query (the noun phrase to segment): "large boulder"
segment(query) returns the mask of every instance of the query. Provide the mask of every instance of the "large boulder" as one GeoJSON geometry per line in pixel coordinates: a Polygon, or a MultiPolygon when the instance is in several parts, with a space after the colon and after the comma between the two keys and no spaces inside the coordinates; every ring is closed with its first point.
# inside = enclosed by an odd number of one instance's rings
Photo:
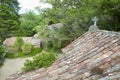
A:
{"type": "Polygon", "coordinates": [[[51,30],[57,31],[55,30],[59,29],[63,27],[63,24],[61,23],[56,23],[58,24],[53,24],[47,27],[51,30]]]}
{"type": "Polygon", "coordinates": [[[17,37],[13,37],[5,39],[5,42],[4,40],[3,45],[7,53],[9,50],[9,53],[13,53],[18,52],[18,47],[15,46],[16,38],[17,37]]]}
{"type": "MultiPolygon", "coordinates": [[[[7,52],[9,52],[9,53],[15,53],[19,51],[19,47],[21,47],[22,50],[26,52],[25,49],[23,49],[26,45],[24,45],[24,44],[30,44],[32,47],[30,47],[31,48],[33,47],[33,48],[37,48],[40,47],[40,41],[41,41],[41,39],[38,39],[33,37],[20,37],[22,39],[23,42],[23,45],[20,44],[16,44],[17,41],[17,37],[11,37],[11,38],[8,38],[3,42],[3,44],[6,49],[7,52]],[[21,46],[20,45],[21,45],[21,46]]],[[[29,50],[27,52],[30,52],[31,50],[27,48],[26,49],[29,50]]]]}
{"type": "Polygon", "coordinates": [[[34,38],[38,39],[36,38],[38,38],[38,34],[34,34],[33,37],[34,38]]]}
{"type": "Polygon", "coordinates": [[[24,42],[25,43],[33,45],[33,47],[40,47],[40,45],[41,39],[30,37],[22,37],[22,38],[24,42]]]}
{"type": "MultiPolygon", "coordinates": [[[[24,42],[25,43],[30,44],[36,47],[40,47],[39,42],[40,44],[41,39],[39,39],[31,37],[21,37],[24,42]]],[[[13,37],[5,39],[5,42],[4,40],[3,45],[7,47],[8,46],[13,46],[15,44],[17,37],[13,37]]]]}
{"type": "Polygon", "coordinates": [[[17,37],[12,37],[10,38],[6,38],[4,42],[3,43],[4,46],[10,46],[15,44],[16,38],[17,37]]]}

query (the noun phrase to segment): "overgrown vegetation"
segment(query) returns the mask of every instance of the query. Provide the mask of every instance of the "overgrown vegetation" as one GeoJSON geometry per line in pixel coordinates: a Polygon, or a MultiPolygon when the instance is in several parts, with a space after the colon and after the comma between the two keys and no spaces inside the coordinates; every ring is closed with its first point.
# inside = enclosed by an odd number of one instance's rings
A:
{"type": "Polygon", "coordinates": [[[39,25],[34,28],[39,35],[39,37],[45,38],[45,40],[49,41],[46,43],[48,46],[48,47],[56,50],[57,49],[61,49],[65,43],[63,42],[67,41],[67,43],[71,42],[72,41],[82,34],[86,32],[88,30],[89,26],[93,24],[93,23],[91,20],[92,18],[96,16],[99,18],[98,25],[100,29],[110,30],[115,31],[120,31],[120,27],[119,29],[120,23],[120,7],[119,5],[120,1],[118,0],[83,0],[75,0],[71,1],[67,0],[56,0],[58,1],[51,0],[47,0],[44,2],[50,3],[52,6],[51,10],[50,8],[41,10],[42,12],[38,15],[40,20],[39,25]],[[59,30],[55,32],[51,31],[48,29],[48,25],[52,24],[54,23],[63,23],[64,25],[64,27],[59,30]],[[59,42],[59,44],[55,44],[58,42],[59,42]]]}
{"type": "Polygon", "coordinates": [[[3,46],[0,46],[0,55],[1,57],[4,52],[4,50],[3,46]]]}
{"type": "Polygon", "coordinates": [[[7,53],[17,53],[22,52],[22,46],[24,43],[23,39],[21,37],[17,37],[15,42],[12,46],[8,46],[7,49],[7,53]]]}
{"type": "Polygon", "coordinates": [[[35,48],[30,51],[32,52],[27,53],[27,54],[23,52],[14,53],[10,53],[6,54],[6,58],[11,58],[12,59],[20,57],[30,57],[34,56],[42,51],[40,48],[35,48]]]}
{"type": "Polygon", "coordinates": [[[21,21],[19,32],[19,36],[32,36],[36,33],[33,29],[34,27],[38,25],[40,21],[39,16],[35,14],[35,13],[31,11],[27,11],[25,14],[21,14],[20,17],[20,23],[21,21]]]}
{"type": "MultiPolygon", "coordinates": [[[[93,24],[94,23],[90,20],[94,17],[97,16],[99,19],[98,25],[100,29],[111,30],[116,31],[120,31],[120,11],[120,4],[119,6],[120,1],[118,0],[71,0],[73,1],[67,0],[46,0],[46,2],[51,4],[52,5],[52,9],[43,9],[39,16],[40,16],[40,20],[39,25],[34,28],[39,35],[39,37],[41,37],[45,40],[47,48],[46,50],[52,49],[53,51],[60,50],[61,48],[66,46],[65,44],[70,42],[75,39],[82,34],[88,30],[89,26],[93,24]],[[48,29],[48,25],[52,24],[53,23],[63,23],[64,25],[62,28],[56,31],[51,31],[53,30],[48,29]]],[[[26,61],[28,62],[24,65],[26,66],[26,70],[29,69],[27,70],[35,69],[41,66],[42,65],[37,65],[37,64],[30,61],[26,61]],[[34,64],[34,69],[32,65],[32,64],[34,64]],[[28,66],[26,65],[31,64],[28,66]]],[[[35,57],[34,59],[36,61],[37,61],[35,57]]]]}
{"type": "Polygon", "coordinates": [[[4,51],[4,50],[3,46],[0,46],[0,66],[4,65],[3,64],[4,56],[3,57],[4,51]]]}
{"type": "Polygon", "coordinates": [[[17,0],[0,0],[0,42],[1,40],[0,45],[1,45],[3,40],[8,37],[19,35],[18,34],[19,27],[18,27],[20,22],[19,21],[19,17],[18,13],[19,9],[19,4],[17,0]]]}
{"type": "MultiPolygon", "coordinates": [[[[0,10],[2,11],[0,14],[0,36],[1,34],[0,41],[1,45],[2,43],[2,42],[5,38],[18,35],[19,36],[33,36],[36,32],[39,36],[39,38],[42,38],[44,42],[45,46],[44,50],[48,52],[42,53],[37,57],[35,57],[33,61],[29,61],[29,59],[25,64],[25,70],[29,70],[36,69],[40,67],[45,67],[50,65],[55,59],[55,56],[50,52],[52,51],[55,53],[59,53],[61,49],[67,45],[79,36],[86,32],[88,30],[89,26],[93,24],[93,21],[92,23],[91,19],[96,16],[99,20],[97,26],[101,29],[109,30],[114,31],[120,31],[120,0],[45,0],[44,2],[52,5],[52,8],[40,9],[42,8],[37,7],[36,9],[38,10],[39,14],[35,14],[34,12],[30,11],[20,15],[17,14],[19,9],[17,0],[9,1],[11,0],[1,0],[0,3],[0,10]],[[49,24],[50,25],[56,23],[62,23],[63,25],[63,27],[56,31],[53,31],[48,28],[49,24]],[[48,60],[45,59],[49,59],[48,55],[53,59],[48,62],[46,61],[48,60]]],[[[15,54],[7,54],[7,57],[12,58],[14,58],[24,56],[29,56],[27,55],[33,56],[40,51],[42,50],[40,49],[33,49],[32,45],[23,43],[22,39],[18,37],[16,42],[14,46],[9,46],[9,49],[10,47],[12,51],[7,52],[9,53],[13,53],[17,51],[17,53],[15,54]]]]}
{"type": "Polygon", "coordinates": [[[56,53],[47,52],[43,52],[39,55],[34,57],[33,60],[27,60],[24,64],[25,67],[22,69],[26,71],[34,70],[39,68],[46,67],[50,66],[56,59],[56,53]]]}
{"type": "Polygon", "coordinates": [[[12,58],[25,57],[29,57],[27,56],[31,57],[29,56],[34,56],[42,51],[41,48],[32,48],[34,47],[30,44],[24,43],[23,39],[21,37],[17,37],[16,40],[15,44],[11,46],[10,46],[6,49],[8,49],[7,52],[8,50],[6,57],[8,58],[12,58]]]}

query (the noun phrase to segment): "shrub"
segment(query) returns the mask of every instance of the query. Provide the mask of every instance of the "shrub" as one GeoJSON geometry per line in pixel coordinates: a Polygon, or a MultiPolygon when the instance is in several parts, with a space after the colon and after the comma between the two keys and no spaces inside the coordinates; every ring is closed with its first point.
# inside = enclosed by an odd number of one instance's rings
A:
{"type": "Polygon", "coordinates": [[[11,46],[7,47],[7,52],[8,50],[6,57],[9,58],[13,58],[24,57],[31,56],[35,56],[36,54],[41,52],[41,49],[39,48],[34,48],[33,50],[33,45],[24,43],[23,39],[21,37],[17,37],[16,40],[15,44],[11,46]]]}
{"type": "Polygon", "coordinates": [[[13,58],[18,58],[19,54],[20,53],[14,53],[16,54],[11,53],[7,53],[6,56],[6,58],[15,59],[13,58]]]}
{"type": "MultiPolygon", "coordinates": [[[[23,53],[23,51],[22,51],[15,53],[10,53],[6,54],[6,57],[9,58],[13,59],[14,58],[22,57],[26,57],[30,56],[28,57],[34,56],[42,51],[40,48],[35,48],[31,50],[32,51],[26,54],[27,53],[23,53]]],[[[24,52],[25,52],[25,51],[24,50],[24,52]]]]}
{"type": "Polygon", "coordinates": [[[30,44],[23,44],[21,48],[23,53],[27,54],[31,52],[32,51],[32,47],[34,47],[30,44]]]}
{"type": "Polygon", "coordinates": [[[42,51],[42,49],[40,48],[36,48],[32,49],[32,51],[27,55],[30,56],[34,56],[42,51]]]}
{"type": "Polygon", "coordinates": [[[23,39],[21,37],[17,37],[14,45],[8,46],[7,49],[7,53],[17,53],[22,51],[22,46],[24,43],[23,39]]]}
{"type": "Polygon", "coordinates": [[[48,52],[48,49],[51,49],[56,52],[56,51],[61,49],[61,41],[57,39],[53,39],[47,42],[46,43],[47,48],[46,49],[48,52]]]}
{"type": "Polygon", "coordinates": [[[19,51],[22,51],[22,46],[24,43],[23,39],[21,37],[17,37],[16,39],[15,46],[18,47],[19,51]]]}
{"type": "Polygon", "coordinates": [[[3,55],[4,51],[4,50],[3,46],[0,45],[0,66],[2,66],[4,59],[4,55],[3,57],[4,53],[3,55]]]}
{"type": "Polygon", "coordinates": [[[15,53],[19,52],[19,47],[15,45],[11,46],[8,46],[7,49],[7,53],[15,53]]]}
{"type": "Polygon", "coordinates": [[[43,52],[41,54],[33,58],[33,60],[26,60],[25,64],[24,62],[24,66],[23,70],[27,71],[34,70],[40,68],[45,67],[45,68],[50,66],[56,59],[56,57],[55,53],[51,53],[43,52]]]}
{"type": "Polygon", "coordinates": [[[1,56],[3,52],[4,54],[4,50],[3,46],[0,46],[0,56],[1,56]]]}

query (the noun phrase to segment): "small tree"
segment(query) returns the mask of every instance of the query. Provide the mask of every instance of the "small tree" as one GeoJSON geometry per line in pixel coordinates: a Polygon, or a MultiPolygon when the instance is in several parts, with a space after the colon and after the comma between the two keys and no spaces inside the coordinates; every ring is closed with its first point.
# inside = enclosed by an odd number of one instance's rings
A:
{"type": "MultiPolygon", "coordinates": [[[[3,40],[1,42],[4,40],[4,39],[8,37],[17,35],[18,32],[17,32],[19,28],[18,26],[19,24],[19,14],[18,16],[19,7],[18,6],[19,4],[17,0],[0,0],[0,36],[1,34],[0,40],[3,40]]],[[[0,43],[1,45],[2,43],[0,43]]]]}

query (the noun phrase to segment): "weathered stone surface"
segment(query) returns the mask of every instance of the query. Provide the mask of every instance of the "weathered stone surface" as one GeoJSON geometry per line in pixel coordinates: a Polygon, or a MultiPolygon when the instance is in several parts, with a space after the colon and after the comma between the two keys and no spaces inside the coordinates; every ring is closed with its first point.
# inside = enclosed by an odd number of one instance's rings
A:
{"type": "MultiPolygon", "coordinates": [[[[12,38],[7,38],[3,43],[3,44],[8,52],[10,53],[14,53],[18,52],[18,47],[15,46],[15,45],[17,38],[18,37],[10,37],[12,38]]],[[[29,44],[36,48],[36,47],[40,47],[40,45],[41,39],[36,38],[32,37],[21,37],[25,44],[29,44]]],[[[30,50],[29,49],[29,51],[30,51],[30,50]]]]}
{"type": "Polygon", "coordinates": [[[91,26],[90,26],[88,31],[92,32],[101,30],[97,27],[99,26],[95,26],[93,25],[91,26]]]}
{"type": "Polygon", "coordinates": [[[3,43],[3,45],[8,46],[14,45],[16,40],[16,37],[10,37],[12,38],[7,38],[3,43]]]}
{"type": "Polygon", "coordinates": [[[55,31],[60,28],[64,26],[63,25],[62,23],[56,23],[58,24],[53,24],[47,27],[51,30],[54,30],[55,31]]]}
{"type": "MultiPolygon", "coordinates": [[[[33,37],[20,37],[23,39],[24,43],[32,44],[33,45],[37,47],[40,47],[39,43],[40,44],[41,39],[37,39],[33,37]]],[[[3,43],[4,46],[11,46],[15,44],[17,37],[10,37],[12,38],[7,38],[3,43]]]]}
{"type": "Polygon", "coordinates": [[[37,39],[33,37],[24,37],[22,38],[25,43],[31,44],[35,47],[40,47],[40,43],[41,39],[37,39]]]}
{"type": "Polygon", "coordinates": [[[33,37],[34,38],[38,39],[37,38],[39,37],[38,34],[34,34],[33,37]]]}
{"type": "Polygon", "coordinates": [[[38,70],[25,73],[14,74],[8,77],[6,80],[119,80],[120,78],[120,47],[119,43],[120,39],[120,34],[115,32],[105,31],[98,31],[94,32],[88,32],[84,34],[71,43],[71,44],[61,50],[65,53],[65,57],[63,57],[54,62],[51,66],[46,69],[42,70],[38,70]]]}

